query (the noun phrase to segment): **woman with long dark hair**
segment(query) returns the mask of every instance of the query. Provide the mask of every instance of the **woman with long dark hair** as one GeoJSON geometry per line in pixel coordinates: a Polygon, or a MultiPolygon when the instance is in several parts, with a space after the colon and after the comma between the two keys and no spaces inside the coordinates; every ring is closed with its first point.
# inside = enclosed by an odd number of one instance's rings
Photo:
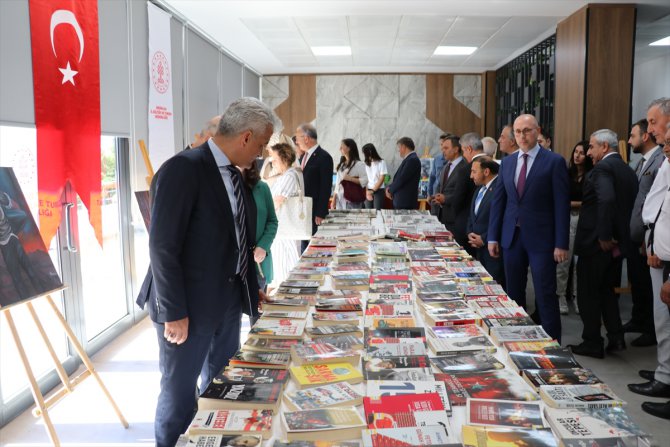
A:
{"type": "Polygon", "coordinates": [[[339,163],[336,168],[337,174],[335,190],[333,197],[332,209],[362,209],[364,202],[364,189],[368,182],[367,175],[364,163],[360,159],[358,148],[356,142],[352,139],[346,138],[341,141],[340,151],[342,155],[339,163]],[[347,187],[355,188],[357,186],[361,188],[362,200],[358,201],[353,201],[349,198],[345,197],[344,187],[342,182],[350,182],[354,184],[347,187]]]}
{"type": "MultiPolygon", "coordinates": [[[[557,265],[557,294],[559,298],[559,306],[561,314],[569,314],[569,309],[567,299],[567,285],[570,267],[572,261],[575,236],[582,200],[582,192],[584,180],[589,171],[593,168],[593,163],[590,157],[586,155],[589,145],[589,141],[580,141],[574,147],[569,162],[568,168],[570,180],[570,199],[571,207],[570,218],[569,251],[567,260],[557,265]]],[[[576,296],[577,287],[576,282],[577,275],[573,272],[572,279],[572,291],[571,295],[575,298],[574,303],[575,311],[578,312],[576,296]]]]}
{"type": "Polygon", "coordinates": [[[385,194],[384,182],[386,174],[388,174],[388,170],[385,162],[380,156],[372,143],[367,143],[362,148],[368,181],[366,188],[366,197],[365,208],[372,209],[381,210],[384,202],[385,194]]]}

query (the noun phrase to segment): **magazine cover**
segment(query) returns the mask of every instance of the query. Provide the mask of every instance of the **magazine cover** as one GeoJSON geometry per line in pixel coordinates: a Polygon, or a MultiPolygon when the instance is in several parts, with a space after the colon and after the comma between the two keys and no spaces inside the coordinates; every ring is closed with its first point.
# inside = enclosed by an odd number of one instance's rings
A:
{"type": "Polygon", "coordinates": [[[224,383],[220,384],[210,383],[208,387],[202,392],[198,400],[198,407],[200,410],[207,409],[223,409],[227,408],[254,409],[277,409],[280,401],[284,385],[283,383],[258,384],[250,383],[224,383]]]}
{"type": "Polygon", "coordinates": [[[273,410],[200,410],[195,415],[188,429],[188,435],[213,434],[248,434],[256,433],[261,434],[264,438],[268,435],[272,428],[273,410]]]}
{"type": "Polygon", "coordinates": [[[564,369],[547,369],[523,370],[522,377],[530,384],[537,389],[542,385],[563,385],[594,384],[603,383],[600,379],[594,375],[591,370],[583,368],[568,368],[564,369]]]}
{"type": "Polygon", "coordinates": [[[581,367],[573,355],[569,348],[557,348],[553,349],[549,349],[533,351],[522,351],[510,352],[509,356],[514,365],[516,370],[533,369],[554,369],[577,368],[581,367]]]}
{"type": "Polygon", "coordinates": [[[449,435],[444,426],[428,426],[426,427],[411,427],[379,429],[367,429],[362,431],[363,447],[388,447],[392,446],[413,447],[427,446],[440,447],[462,447],[455,437],[449,435]]]}
{"type": "Polygon", "coordinates": [[[290,376],[287,370],[263,368],[248,368],[228,366],[212,379],[212,384],[227,383],[286,383],[290,376]]]}
{"type": "Polygon", "coordinates": [[[483,352],[478,353],[462,354],[457,354],[430,358],[431,365],[442,373],[451,373],[480,372],[503,369],[506,366],[498,360],[491,354],[483,352]]]}
{"type": "Polygon", "coordinates": [[[509,400],[520,401],[533,401],[538,399],[537,395],[517,374],[507,370],[496,370],[487,372],[477,373],[447,374],[440,374],[435,376],[435,379],[444,381],[446,385],[452,405],[465,405],[467,397],[475,398],[509,400]]]}
{"type": "Polygon", "coordinates": [[[467,424],[472,425],[477,425],[492,426],[533,429],[544,427],[540,402],[527,402],[481,399],[468,399],[467,403],[466,412],[467,424]]]}
{"type": "Polygon", "coordinates": [[[350,385],[345,382],[344,382],[295,391],[284,395],[284,402],[293,410],[306,410],[324,408],[336,406],[356,406],[362,403],[363,396],[354,390],[350,385]]]}
{"type": "Polygon", "coordinates": [[[593,446],[607,446],[636,447],[653,445],[651,436],[644,432],[640,428],[621,407],[594,409],[556,409],[547,407],[544,411],[547,421],[561,442],[561,446],[572,447],[579,447],[584,445],[593,446]]]}
{"type": "Polygon", "coordinates": [[[438,393],[423,393],[421,394],[404,394],[388,396],[370,397],[365,397],[363,402],[368,428],[384,428],[422,426],[448,424],[448,417],[438,393]]]}
{"type": "Polygon", "coordinates": [[[558,445],[554,436],[550,429],[536,429],[532,430],[516,428],[506,428],[464,425],[462,425],[462,439],[464,447],[517,447],[521,446],[528,447],[557,447],[558,445]]]}
{"type": "Polygon", "coordinates": [[[571,408],[598,408],[626,406],[626,402],[622,400],[605,384],[598,384],[594,385],[544,385],[540,386],[540,396],[547,405],[554,408],[562,408],[566,409],[571,408]]]}
{"type": "Polygon", "coordinates": [[[406,381],[386,380],[382,381],[378,380],[368,380],[366,383],[366,395],[373,398],[377,397],[407,394],[437,393],[440,397],[446,412],[451,414],[451,407],[447,393],[446,385],[440,381],[406,381]]]}

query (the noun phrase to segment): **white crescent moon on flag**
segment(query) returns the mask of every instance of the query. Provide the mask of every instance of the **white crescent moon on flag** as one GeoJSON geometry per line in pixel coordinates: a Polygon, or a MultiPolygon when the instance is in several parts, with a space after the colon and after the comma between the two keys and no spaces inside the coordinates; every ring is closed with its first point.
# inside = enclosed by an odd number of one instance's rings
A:
{"type": "Polygon", "coordinates": [[[50,39],[54,56],[57,56],[54,43],[54,31],[57,26],[61,24],[68,24],[73,27],[77,35],[80,46],[79,62],[80,62],[84,51],[84,40],[82,31],[80,25],[79,25],[75,16],[70,10],[55,10],[51,17],[50,28],[50,39]]]}

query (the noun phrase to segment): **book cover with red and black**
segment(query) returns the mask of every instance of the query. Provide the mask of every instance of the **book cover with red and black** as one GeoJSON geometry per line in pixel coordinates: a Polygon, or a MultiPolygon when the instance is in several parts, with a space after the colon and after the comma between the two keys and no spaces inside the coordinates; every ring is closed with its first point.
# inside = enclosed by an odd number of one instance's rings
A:
{"type": "Polygon", "coordinates": [[[527,369],[554,369],[577,368],[581,367],[569,348],[556,348],[554,349],[548,349],[533,351],[522,351],[510,352],[509,355],[515,369],[519,371],[527,369]]]}
{"type": "Polygon", "coordinates": [[[440,380],[445,382],[452,405],[456,406],[465,405],[468,397],[473,398],[495,399],[521,401],[529,401],[538,400],[537,394],[515,373],[503,369],[499,370],[477,373],[447,374],[435,374],[435,380],[440,380]]]}
{"type": "Polygon", "coordinates": [[[365,416],[368,428],[388,428],[439,425],[449,420],[441,399],[438,393],[423,393],[421,394],[404,394],[373,397],[365,397],[363,401],[365,416]]]}
{"type": "Polygon", "coordinates": [[[540,402],[527,402],[484,399],[468,399],[466,409],[467,424],[472,425],[494,426],[503,427],[533,429],[544,427],[540,402]]]}

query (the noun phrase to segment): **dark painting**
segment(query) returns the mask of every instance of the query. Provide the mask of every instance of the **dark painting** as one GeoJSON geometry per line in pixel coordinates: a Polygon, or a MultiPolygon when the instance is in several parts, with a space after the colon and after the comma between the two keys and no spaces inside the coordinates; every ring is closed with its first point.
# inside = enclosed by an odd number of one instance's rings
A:
{"type": "Polygon", "coordinates": [[[28,207],[12,168],[0,168],[0,308],[45,295],[62,287],[62,283],[51,260],[34,219],[28,207]]]}
{"type": "Polygon", "coordinates": [[[151,211],[151,206],[150,191],[135,191],[135,196],[139,206],[140,212],[144,221],[147,230],[148,232],[150,227],[151,211]]]}

